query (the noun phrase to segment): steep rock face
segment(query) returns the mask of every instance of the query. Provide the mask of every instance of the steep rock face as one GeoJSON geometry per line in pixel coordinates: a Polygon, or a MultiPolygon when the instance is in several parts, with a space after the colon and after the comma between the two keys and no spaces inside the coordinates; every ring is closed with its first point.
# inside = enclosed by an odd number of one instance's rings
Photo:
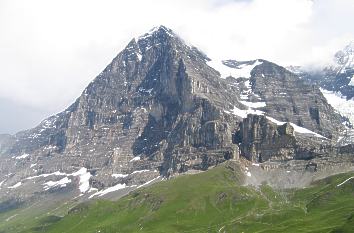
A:
{"type": "Polygon", "coordinates": [[[237,111],[244,119],[247,114],[265,115],[282,122],[291,122],[300,127],[302,127],[318,133],[330,139],[337,140],[342,132],[345,128],[342,124],[346,119],[338,114],[328,102],[318,87],[308,83],[295,74],[290,72],[284,68],[273,63],[263,60],[248,61],[241,62],[233,60],[227,60],[222,64],[236,70],[236,74],[239,73],[243,76],[233,77],[228,77],[226,80],[230,85],[235,87],[240,94],[240,102],[244,107],[238,106],[237,111]],[[239,71],[248,66],[253,66],[248,77],[239,71]],[[250,111],[239,111],[243,109],[250,111]]]}
{"type": "Polygon", "coordinates": [[[249,115],[240,125],[240,130],[235,135],[235,142],[240,143],[241,153],[249,160],[255,162],[264,162],[270,160],[288,160],[294,158],[296,141],[293,127],[289,123],[279,126],[269,120],[265,116],[249,115]]]}
{"type": "Polygon", "coordinates": [[[344,120],[340,115],[335,113],[334,109],[329,105],[319,89],[315,86],[309,85],[293,73],[289,72],[284,68],[266,61],[261,65],[256,67],[252,72],[251,82],[253,92],[259,95],[266,105],[262,110],[277,120],[285,122],[292,122],[301,127],[304,127],[320,134],[328,138],[338,138],[338,132],[343,131],[345,127],[341,124],[344,120]]]}
{"type": "Polygon", "coordinates": [[[291,123],[277,124],[268,119],[266,116],[258,115],[248,115],[240,124],[240,129],[236,133],[234,139],[235,143],[239,143],[241,154],[249,160],[258,163],[262,163],[268,161],[276,161],[281,162],[293,160],[304,160],[308,161],[315,158],[319,158],[324,155],[331,156],[335,156],[335,154],[340,154],[343,152],[338,152],[334,146],[330,144],[330,141],[314,136],[303,136],[296,133],[291,123]]]}

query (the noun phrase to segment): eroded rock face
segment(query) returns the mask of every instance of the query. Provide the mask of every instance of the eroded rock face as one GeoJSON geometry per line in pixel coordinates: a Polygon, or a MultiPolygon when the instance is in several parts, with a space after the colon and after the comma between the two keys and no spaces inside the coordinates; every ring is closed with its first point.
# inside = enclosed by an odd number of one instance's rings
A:
{"type": "MultiPolygon", "coordinates": [[[[249,115],[240,123],[240,127],[234,136],[234,141],[239,144],[240,151],[240,155],[251,161],[258,166],[262,163],[262,168],[266,170],[278,170],[290,172],[295,171],[303,177],[303,172],[320,172],[322,178],[327,174],[333,174],[352,170],[354,167],[353,161],[354,157],[353,150],[353,145],[349,145],[337,147],[328,140],[314,136],[306,136],[296,133],[293,127],[289,122],[282,125],[276,124],[269,120],[265,116],[249,115]]],[[[300,184],[294,181],[296,184],[300,184]]]]}
{"type": "Polygon", "coordinates": [[[271,159],[284,161],[294,159],[297,141],[295,137],[294,129],[289,123],[279,126],[269,120],[265,116],[249,115],[240,124],[240,130],[235,135],[235,141],[240,144],[241,154],[249,160],[255,162],[264,162],[271,159]]]}
{"type": "MultiPolygon", "coordinates": [[[[1,196],[11,196],[15,191],[22,190],[23,196],[47,194],[52,190],[65,190],[76,195],[81,192],[86,197],[101,195],[106,188],[111,187],[132,189],[153,181],[159,176],[166,177],[191,170],[203,170],[229,159],[237,159],[242,156],[254,162],[277,161],[282,162],[295,159],[308,161],[337,149],[331,145],[331,138],[335,139],[339,136],[335,133],[342,128],[342,119],[325,100],[318,88],[302,82],[299,77],[272,63],[262,60],[243,62],[227,60],[223,64],[233,70],[249,69],[248,74],[227,78],[208,65],[209,58],[194,47],[189,46],[169,29],[162,26],[130,42],[127,46],[88,86],[74,103],[64,111],[45,120],[37,127],[0,140],[1,149],[0,174],[2,185],[1,196]],[[324,140],[297,132],[291,124],[285,122],[291,122],[328,138],[324,140]],[[269,117],[285,123],[279,125],[270,121],[269,117]],[[52,187],[44,185],[51,180],[52,187]]],[[[304,169],[310,169],[307,163],[302,165],[304,169]]]]}
{"type": "Polygon", "coordinates": [[[251,79],[252,87],[255,93],[259,95],[266,103],[264,110],[268,115],[280,121],[287,122],[292,122],[299,126],[315,131],[328,138],[338,138],[338,132],[343,131],[345,127],[341,124],[345,119],[335,112],[334,108],[328,104],[318,87],[306,83],[306,82],[284,68],[266,61],[261,64],[263,65],[258,66],[252,71],[253,75],[251,79]],[[261,76],[264,78],[256,78],[261,76]]]}

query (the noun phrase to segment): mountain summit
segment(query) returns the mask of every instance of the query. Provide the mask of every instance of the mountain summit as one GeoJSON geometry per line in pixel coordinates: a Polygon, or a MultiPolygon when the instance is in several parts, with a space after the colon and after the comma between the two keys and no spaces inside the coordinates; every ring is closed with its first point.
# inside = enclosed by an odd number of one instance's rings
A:
{"type": "MultiPolygon", "coordinates": [[[[346,127],[342,123],[347,121],[330,106],[318,87],[307,83],[295,74],[271,62],[259,59],[251,61],[224,60],[220,61],[212,60],[196,48],[187,44],[170,29],[160,26],[139,37],[133,39],[87,87],[76,101],[64,111],[43,121],[37,127],[0,140],[0,187],[0,206],[9,203],[20,205],[39,198],[71,196],[84,199],[110,195],[117,197],[137,188],[181,173],[202,171],[228,160],[242,160],[245,164],[254,163],[260,170],[292,170],[297,174],[326,171],[329,167],[336,173],[336,166],[345,169],[353,165],[350,155],[352,146],[340,147],[336,145],[346,127]]],[[[262,182],[268,176],[252,177],[245,171],[250,183],[262,182]]],[[[299,185],[296,180],[292,180],[292,185],[299,185]]]]}

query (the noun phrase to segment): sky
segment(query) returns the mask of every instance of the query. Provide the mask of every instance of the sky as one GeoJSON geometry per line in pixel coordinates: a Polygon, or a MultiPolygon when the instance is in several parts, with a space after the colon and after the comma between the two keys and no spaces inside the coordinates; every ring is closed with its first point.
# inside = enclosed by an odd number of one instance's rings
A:
{"type": "Polygon", "coordinates": [[[145,33],[155,26],[164,25],[172,29],[186,41],[202,50],[211,58],[245,60],[260,58],[272,61],[284,66],[290,65],[317,66],[331,62],[333,54],[354,39],[354,0],[348,0],[134,0],[0,0],[0,133],[12,133],[35,126],[44,118],[64,110],[68,106],[79,96],[88,83],[94,79],[126,45],[131,39],[145,33]]]}

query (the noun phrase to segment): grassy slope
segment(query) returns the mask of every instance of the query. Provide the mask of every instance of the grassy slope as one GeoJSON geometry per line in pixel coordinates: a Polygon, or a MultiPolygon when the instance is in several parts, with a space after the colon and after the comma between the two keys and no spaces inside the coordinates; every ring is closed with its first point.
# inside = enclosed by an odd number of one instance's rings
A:
{"type": "Polygon", "coordinates": [[[241,186],[243,176],[236,164],[230,162],[203,173],[192,175],[181,176],[175,179],[164,181],[147,188],[138,190],[116,202],[99,200],[81,204],[73,209],[62,219],[51,217],[42,218],[35,222],[31,231],[27,230],[22,232],[73,232],[175,232],[330,232],[354,232],[354,179],[339,187],[335,186],[354,174],[345,174],[334,176],[318,182],[309,188],[297,190],[276,191],[267,186],[256,188],[241,186]]]}
{"type": "Polygon", "coordinates": [[[16,232],[26,232],[31,228],[44,225],[46,221],[50,220],[50,223],[52,223],[54,219],[58,220],[58,216],[63,216],[72,208],[76,206],[78,202],[75,199],[70,201],[69,197],[64,197],[56,199],[48,198],[40,198],[29,205],[22,206],[18,208],[12,209],[8,211],[0,213],[0,233],[16,232]]]}

